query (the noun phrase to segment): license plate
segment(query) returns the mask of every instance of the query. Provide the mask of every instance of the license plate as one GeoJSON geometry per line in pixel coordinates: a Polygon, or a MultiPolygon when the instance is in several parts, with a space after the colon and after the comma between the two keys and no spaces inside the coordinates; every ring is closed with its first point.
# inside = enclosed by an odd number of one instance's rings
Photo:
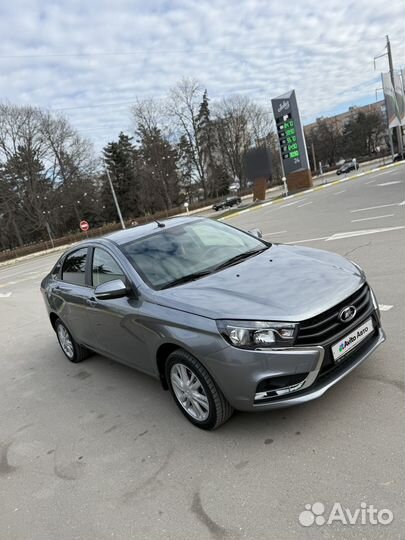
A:
{"type": "Polygon", "coordinates": [[[341,339],[339,342],[332,346],[332,352],[334,360],[337,361],[346,354],[353,349],[362,341],[371,334],[373,330],[373,325],[371,317],[364,323],[349,334],[341,339]]]}

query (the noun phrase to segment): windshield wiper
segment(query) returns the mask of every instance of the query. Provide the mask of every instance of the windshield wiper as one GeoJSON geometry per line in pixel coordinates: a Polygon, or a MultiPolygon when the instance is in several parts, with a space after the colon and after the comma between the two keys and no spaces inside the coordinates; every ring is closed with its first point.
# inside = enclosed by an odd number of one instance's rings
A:
{"type": "Polygon", "coordinates": [[[203,271],[197,272],[186,275],[167,283],[161,287],[160,286],[160,290],[169,288],[178,285],[189,282],[195,280],[212,273],[212,270],[205,270],[203,271]]]}
{"type": "Polygon", "coordinates": [[[266,246],[266,247],[258,249],[250,250],[243,253],[237,255],[231,258],[226,261],[215,267],[215,271],[217,271],[237,263],[252,256],[259,254],[268,249],[269,249],[270,246],[266,246]]]}
{"type": "Polygon", "coordinates": [[[166,289],[171,287],[192,281],[196,280],[200,278],[232,265],[245,259],[263,252],[271,246],[267,246],[260,249],[250,250],[235,256],[222,263],[221,264],[210,269],[197,272],[186,275],[167,283],[160,287],[160,290],[166,289]]]}

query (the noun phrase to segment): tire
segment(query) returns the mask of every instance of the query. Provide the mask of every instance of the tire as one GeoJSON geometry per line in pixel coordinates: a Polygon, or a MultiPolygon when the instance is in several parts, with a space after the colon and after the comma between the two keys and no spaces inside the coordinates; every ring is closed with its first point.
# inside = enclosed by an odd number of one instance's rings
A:
{"type": "Polygon", "coordinates": [[[166,379],[168,383],[170,391],[176,404],[184,415],[191,423],[200,428],[206,430],[214,430],[229,419],[233,413],[233,409],[202,364],[191,355],[182,349],[178,349],[170,354],[166,363],[166,379]],[[199,395],[199,400],[196,407],[196,400],[190,401],[179,385],[176,385],[176,381],[180,383],[182,378],[183,382],[188,377],[190,381],[194,381],[194,390],[188,389],[189,395],[199,395]],[[182,396],[185,402],[180,401],[182,396]],[[201,412],[200,417],[196,416],[201,412]],[[178,375],[182,373],[183,377],[178,375]]]}
{"type": "Polygon", "coordinates": [[[55,329],[58,341],[61,348],[63,352],[69,361],[73,363],[79,363],[86,359],[90,354],[89,350],[82,346],[77,343],[72,336],[70,332],[65,325],[60,319],[57,319],[55,323],[55,329]]]}

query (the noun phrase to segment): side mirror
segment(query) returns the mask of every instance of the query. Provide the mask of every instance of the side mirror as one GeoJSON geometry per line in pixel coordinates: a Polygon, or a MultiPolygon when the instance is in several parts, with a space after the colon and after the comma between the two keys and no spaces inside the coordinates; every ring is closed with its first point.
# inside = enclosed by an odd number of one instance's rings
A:
{"type": "Polygon", "coordinates": [[[96,298],[100,300],[112,299],[124,297],[128,294],[128,288],[121,279],[117,279],[98,285],[95,289],[94,293],[96,298]]]}
{"type": "Polygon", "coordinates": [[[261,230],[257,228],[247,231],[253,236],[255,236],[260,239],[264,238],[263,237],[263,234],[261,230]]]}

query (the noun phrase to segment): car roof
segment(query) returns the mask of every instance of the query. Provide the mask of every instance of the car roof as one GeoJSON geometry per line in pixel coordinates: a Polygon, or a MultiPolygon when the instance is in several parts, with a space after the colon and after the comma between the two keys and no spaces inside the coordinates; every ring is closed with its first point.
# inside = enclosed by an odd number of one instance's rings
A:
{"type": "Polygon", "coordinates": [[[159,223],[163,223],[165,227],[160,228],[156,222],[151,222],[144,225],[137,226],[127,229],[118,231],[104,236],[103,238],[116,244],[121,245],[136,239],[141,238],[155,232],[164,231],[178,225],[193,221],[196,221],[207,218],[197,217],[191,217],[176,217],[163,220],[159,220],[159,223]]]}

